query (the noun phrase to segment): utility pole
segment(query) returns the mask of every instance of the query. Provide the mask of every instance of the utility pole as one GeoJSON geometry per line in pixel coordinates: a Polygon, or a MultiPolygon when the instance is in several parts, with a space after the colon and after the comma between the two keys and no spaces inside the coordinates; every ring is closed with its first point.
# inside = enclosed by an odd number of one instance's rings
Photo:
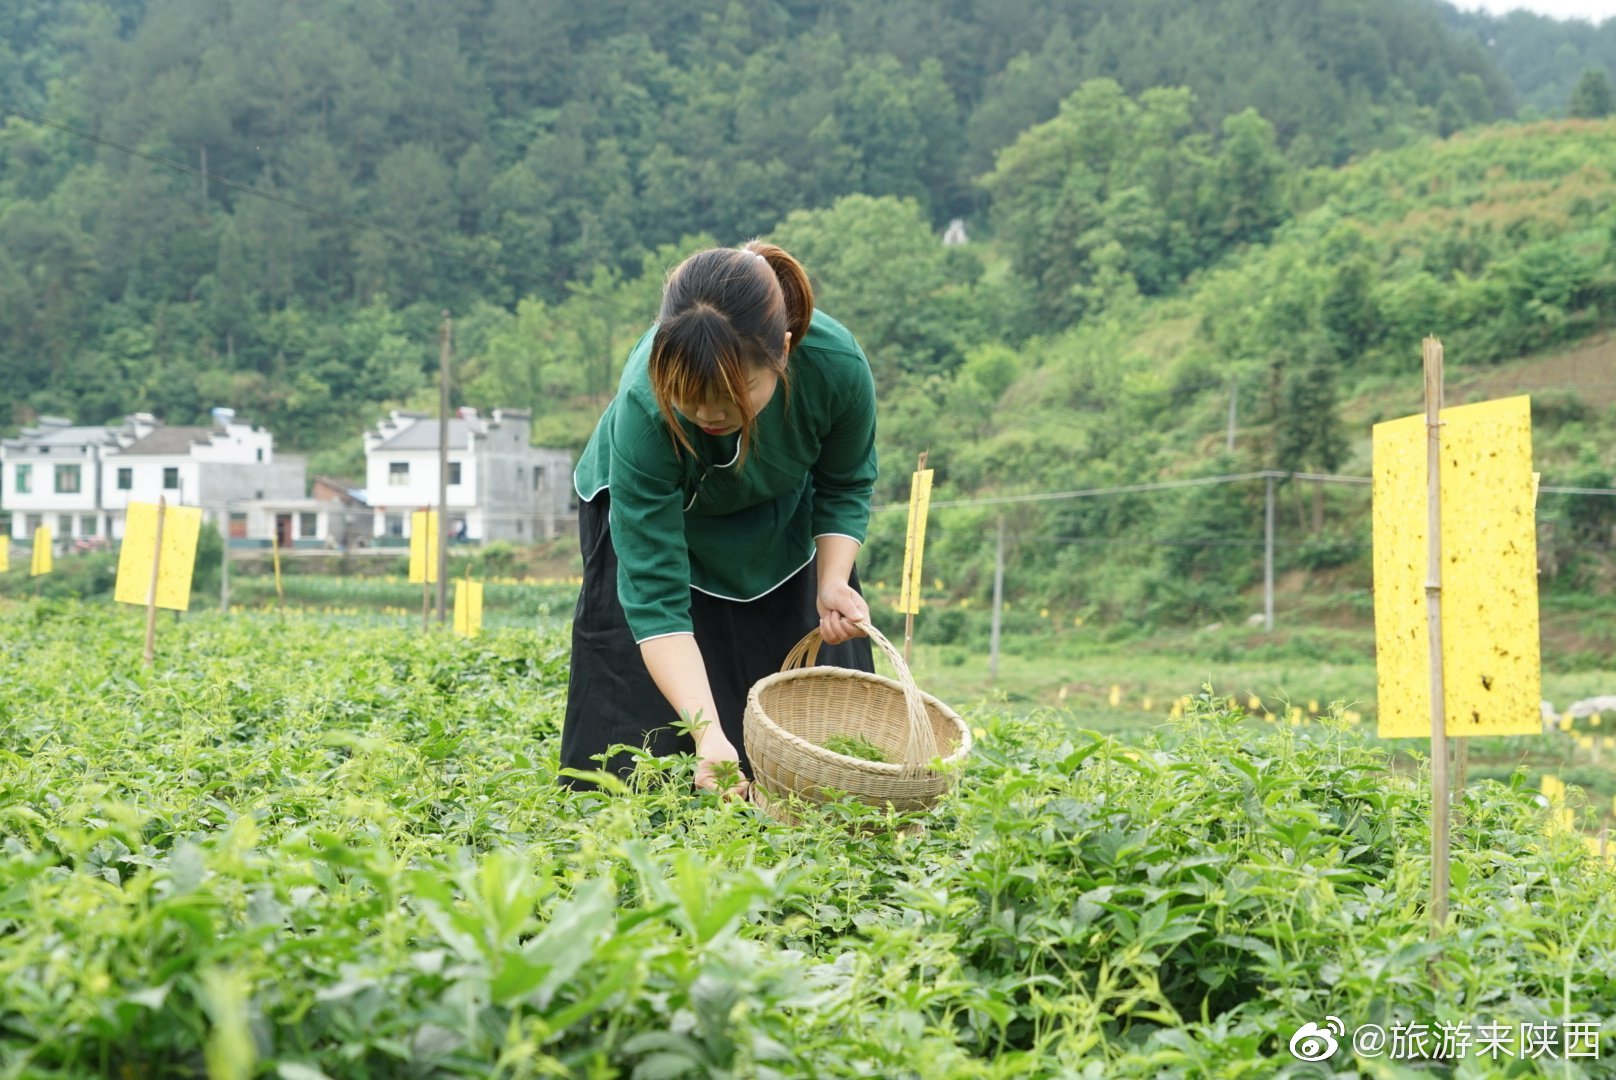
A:
{"type": "Polygon", "coordinates": [[[229,520],[230,512],[227,504],[223,512],[224,526],[221,530],[222,543],[221,564],[220,594],[219,609],[221,613],[228,613],[230,605],[230,586],[229,571],[230,553],[229,520]]]}
{"type": "Polygon", "coordinates": [[[990,681],[997,680],[1001,633],[1001,627],[1004,566],[1004,519],[1002,514],[998,516],[997,530],[996,555],[993,588],[993,603],[991,621],[989,670],[990,681]]]}
{"type": "Polygon", "coordinates": [[[1265,632],[1272,633],[1274,628],[1274,541],[1275,519],[1275,492],[1276,474],[1271,471],[1266,474],[1264,590],[1264,622],[1265,632]]]}
{"type": "Polygon", "coordinates": [[[1238,383],[1236,379],[1231,379],[1226,441],[1226,451],[1232,454],[1234,450],[1236,425],[1238,389],[1238,383]]]}
{"type": "Polygon", "coordinates": [[[439,403],[439,448],[437,538],[437,611],[440,624],[447,622],[447,509],[450,376],[452,328],[449,310],[442,311],[443,322],[441,336],[439,403]]]}

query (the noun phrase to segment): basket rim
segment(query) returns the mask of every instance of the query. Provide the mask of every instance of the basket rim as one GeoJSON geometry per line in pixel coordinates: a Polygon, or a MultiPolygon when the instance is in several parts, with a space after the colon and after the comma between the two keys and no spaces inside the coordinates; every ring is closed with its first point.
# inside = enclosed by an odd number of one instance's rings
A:
{"type": "MultiPolygon", "coordinates": [[[[832,677],[872,682],[902,694],[905,688],[898,681],[879,674],[838,667],[818,666],[774,673],[759,680],[747,693],[746,715],[755,715],[771,737],[777,737],[793,748],[830,763],[843,764],[851,762],[856,768],[880,775],[900,776],[906,768],[902,763],[878,762],[837,753],[785,729],[769,717],[759,701],[760,692],[779,684],[799,679],[832,677]]],[[[948,705],[925,691],[918,691],[923,701],[937,706],[958,731],[960,738],[954,752],[940,759],[943,765],[953,765],[966,759],[974,741],[968,724],[948,705]]],[[[927,766],[926,773],[936,773],[927,766]]]]}

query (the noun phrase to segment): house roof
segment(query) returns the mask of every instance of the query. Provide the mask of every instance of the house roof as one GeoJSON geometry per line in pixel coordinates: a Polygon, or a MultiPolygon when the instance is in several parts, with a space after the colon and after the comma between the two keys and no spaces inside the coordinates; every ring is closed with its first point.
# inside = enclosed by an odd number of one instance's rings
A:
{"type": "MultiPolygon", "coordinates": [[[[374,450],[422,450],[437,449],[439,445],[438,435],[439,423],[436,418],[411,418],[412,422],[376,446],[374,450]]],[[[487,425],[479,419],[450,418],[448,428],[448,441],[451,448],[469,447],[471,435],[483,435],[487,433],[487,425]]]]}
{"type": "Polygon", "coordinates": [[[152,455],[189,455],[192,445],[209,442],[214,434],[223,434],[221,429],[204,426],[175,426],[159,428],[134,442],[123,451],[123,456],[152,455]]]}
{"type": "Polygon", "coordinates": [[[117,441],[111,429],[105,426],[51,426],[37,429],[23,429],[18,438],[5,440],[5,445],[9,448],[23,450],[39,447],[72,446],[83,446],[95,444],[112,445],[117,441]]]}

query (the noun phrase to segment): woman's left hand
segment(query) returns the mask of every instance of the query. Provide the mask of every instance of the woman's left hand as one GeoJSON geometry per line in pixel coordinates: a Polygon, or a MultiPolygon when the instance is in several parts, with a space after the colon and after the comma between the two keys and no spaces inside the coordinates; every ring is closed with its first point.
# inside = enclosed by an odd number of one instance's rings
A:
{"type": "Polygon", "coordinates": [[[855,623],[869,621],[869,609],[861,595],[845,582],[827,582],[820,585],[817,598],[817,607],[820,617],[820,636],[826,644],[835,645],[857,637],[868,636],[855,623]]]}

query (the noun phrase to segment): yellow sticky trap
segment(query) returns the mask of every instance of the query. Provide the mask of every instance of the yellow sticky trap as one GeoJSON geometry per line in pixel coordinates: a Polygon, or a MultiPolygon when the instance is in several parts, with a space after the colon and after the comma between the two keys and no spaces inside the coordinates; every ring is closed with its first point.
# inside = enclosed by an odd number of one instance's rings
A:
{"type": "MultiPolygon", "coordinates": [[[[1446,734],[1451,736],[1529,734],[1540,732],[1541,682],[1529,400],[1524,396],[1442,410],[1442,597],[1446,734]]],[[[1423,737],[1430,734],[1430,682],[1427,604],[1427,494],[1425,418],[1418,415],[1376,425],[1373,430],[1373,559],[1380,738],[1423,737]]]]}
{"type": "Polygon", "coordinates": [[[10,570],[10,535],[8,533],[0,537],[0,573],[7,572],[10,570]]]}
{"type": "Polygon", "coordinates": [[[1142,707],[1143,711],[1150,711],[1152,707],[1152,698],[1146,695],[1142,700],[1142,707]]]}
{"type": "Polygon", "coordinates": [[[1319,713],[1319,702],[1315,699],[1310,699],[1308,703],[1308,712],[1315,715],[1319,713]]]}
{"type": "Polygon", "coordinates": [[[1248,710],[1254,712],[1262,708],[1262,703],[1259,697],[1255,695],[1248,696],[1247,706],[1248,710]]]}
{"type": "Polygon", "coordinates": [[[454,602],[454,634],[474,639],[480,632],[482,624],[483,583],[466,580],[457,584],[454,602]]]}
{"type": "Polygon", "coordinates": [[[1601,713],[1593,713],[1590,717],[1590,726],[1600,726],[1602,721],[1601,713]]]}
{"type": "Polygon", "coordinates": [[[1113,685],[1109,694],[1109,705],[1114,708],[1120,706],[1121,694],[1121,690],[1119,685],[1113,685]]]}
{"type": "Polygon", "coordinates": [[[437,580],[437,552],[438,516],[436,511],[423,510],[411,512],[410,558],[408,582],[412,584],[435,584],[437,580]]]}
{"type": "MultiPolygon", "coordinates": [[[[170,506],[164,508],[162,550],[158,567],[156,606],[168,610],[188,611],[202,512],[198,507],[170,506]]],[[[114,596],[115,602],[147,606],[153,562],[156,553],[158,509],[157,504],[133,502],[127,506],[125,530],[120,551],[114,596]]]]}
{"type": "Polygon", "coordinates": [[[1568,712],[1561,717],[1558,724],[1559,730],[1563,732],[1569,732],[1573,730],[1574,720],[1573,716],[1568,712]]]}
{"type": "Polygon", "coordinates": [[[33,544],[31,561],[30,576],[39,576],[51,573],[53,569],[52,534],[50,528],[44,525],[37,527],[33,535],[33,544]]]}
{"type": "Polygon", "coordinates": [[[906,535],[904,567],[897,612],[908,614],[918,614],[923,580],[922,573],[924,546],[930,495],[934,470],[924,469],[913,473],[906,535]]]}

